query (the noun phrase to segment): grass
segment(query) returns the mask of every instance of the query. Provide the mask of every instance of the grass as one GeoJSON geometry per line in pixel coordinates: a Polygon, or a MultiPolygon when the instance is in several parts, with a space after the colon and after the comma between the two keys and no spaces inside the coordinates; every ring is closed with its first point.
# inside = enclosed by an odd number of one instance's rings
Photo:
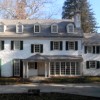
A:
{"type": "Polygon", "coordinates": [[[44,83],[99,83],[100,81],[100,77],[99,76],[97,77],[90,76],[87,76],[83,77],[55,77],[49,78],[41,82],[44,83]]]}
{"type": "Polygon", "coordinates": [[[100,100],[100,98],[85,96],[75,95],[71,94],[57,93],[41,93],[40,95],[26,94],[0,94],[0,100],[100,100]]]}

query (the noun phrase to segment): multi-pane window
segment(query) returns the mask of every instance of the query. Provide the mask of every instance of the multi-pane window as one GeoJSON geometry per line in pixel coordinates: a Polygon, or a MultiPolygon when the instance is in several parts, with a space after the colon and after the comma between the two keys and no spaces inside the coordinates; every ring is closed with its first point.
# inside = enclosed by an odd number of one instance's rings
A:
{"type": "Polygon", "coordinates": [[[23,50],[23,41],[11,41],[11,50],[23,50]]]}
{"type": "Polygon", "coordinates": [[[61,41],[51,41],[50,44],[50,50],[62,50],[63,46],[63,42],[61,41]]]}
{"type": "Polygon", "coordinates": [[[4,25],[0,25],[0,32],[4,32],[4,25]]]}
{"type": "Polygon", "coordinates": [[[40,33],[40,25],[34,25],[34,33],[40,33]]]}
{"type": "Polygon", "coordinates": [[[66,41],[66,50],[78,50],[78,41],[66,41]]]}
{"type": "Polygon", "coordinates": [[[79,62],[50,62],[50,75],[59,75],[63,76],[70,75],[80,75],[80,69],[79,62]]]}
{"type": "Polygon", "coordinates": [[[67,27],[67,32],[69,33],[73,33],[74,31],[74,25],[72,24],[68,24],[67,27]]]}
{"type": "Polygon", "coordinates": [[[99,45],[97,46],[85,46],[84,48],[84,52],[87,53],[100,54],[100,46],[99,45]]]}
{"type": "Polygon", "coordinates": [[[54,33],[58,33],[58,26],[56,25],[52,25],[51,28],[51,32],[54,33]]]}
{"type": "Polygon", "coordinates": [[[88,69],[91,68],[89,69],[93,68],[98,69],[100,68],[100,61],[86,61],[86,68],[88,69]]]}
{"type": "Polygon", "coordinates": [[[37,69],[37,63],[35,62],[28,62],[28,68],[31,69],[37,69]]]}
{"type": "Polygon", "coordinates": [[[69,50],[75,50],[75,42],[69,42],[68,46],[69,50]]]}
{"type": "Polygon", "coordinates": [[[23,25],[16,25],[16,33],[23,33],[23,25]]]}
{"type": "Polygon", "coordinates": [[[31,44],[31,53],[43,53],[43,44],[31,44]]]}
{"type": "Polygon", "coordinates": [[[14,76],[20,76],[20,60],[14,60],[14,76]]]}

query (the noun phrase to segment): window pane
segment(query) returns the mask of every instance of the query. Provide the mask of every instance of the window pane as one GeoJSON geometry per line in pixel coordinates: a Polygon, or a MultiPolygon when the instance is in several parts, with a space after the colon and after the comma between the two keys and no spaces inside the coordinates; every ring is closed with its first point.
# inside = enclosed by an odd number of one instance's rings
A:
{"type": "Polygon", "coordinates": [[[54,42],[54,50],[59,50],[60,48],[60,42],[54,42]]]}
{"type": "Polygon", "coordinates": [[[0,32],[4,32],[4,25],[0,25],[0,32]]]}
{"type": "Polygon", "coordinates": [[[93,47],[89,46],[87,48],[87,53],[92,53],[92,48],[93,47]]]}
{"type": "Polygon", "coordinates": [[[18,25],[18,32],[22,32],[23,30],[22,25],[18,25]]]}
{"type": "Polygon", "coordinates": [[[75,62],[71,62],[71,75],[75,75],[75,62]]]}
{"type": "Polygon", "coordinates": [[[66,68],[65,66],[66,70],[66,75],[70,75],[70,62],[66,62],[66,68]]]}
{"type": "Polygon", "coordinates": [[[35,25],[35,32],[39,32],[39,25],[35,25]]]}
{"type": "Polygon", "coordinates": [[[58,74],[59,76],[60,72],[60,62],[56,62],[56,74],[58,74]]]}
{"type": "Polygon", "coordinates": [[[20,41],[16,41],[13,43],[15,43],[14,47],[15,45],[15,49],[20,49],[20,41]]]}
{"type": "Polygon", "coordinates": [[[54,68],[55,70],[54,66],[54,62],[51,62],[50,65],[50,74],[53,75],[54,75],[54,68]]]}
{"type": "Polygon", "coordinates": [[[68,47],[69,45],[68,49],[71,50],[75,50],[75,43],[73,42],[68,42],[68,47]]]}
{"type": "Polygon", "coordinates": [[[73,25],[69,25],[68,28],[69,28],[69,32],[73,32],[74,30],[74,29],[73,25]]]}
{"type": "Polygon", "coordinates": [[[90,69],[91,68],[95,68],[96,66],[96,61],[90,61],[89,64],[90,69]]]}
{"type": "Polygon", "coordinates": [[[61,75],[65,75],[65,62],[61,62],[61,75]]]}
{"type": "Polygon", "coordinates": [[[80,75],[80,67],[81,67],[79,62],[76,62],[76,75],[80,75]]]}
{"type": "Polygon", "coordinates": [[[15,76],[19,76],[20,74],[20,60],[14,60],[14,74],[15,76]]]}
{"type": "Polygon", "coordinates": [[[40,52],[40,45],[35,45],[35,52],[40,52]]]}
{"type": "Polygon", "coordinates": [[[52,26],[52,30],[53,32],[57,32],[57,26],[52,26]]]}

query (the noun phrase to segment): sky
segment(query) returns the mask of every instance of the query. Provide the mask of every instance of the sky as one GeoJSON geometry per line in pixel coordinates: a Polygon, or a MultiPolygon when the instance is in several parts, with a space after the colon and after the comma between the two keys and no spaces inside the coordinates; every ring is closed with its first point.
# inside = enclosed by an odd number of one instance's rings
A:
{"type": "MultiPolygon", "coordinates": [[[[92,8],[95,15],[94,15],[98,24],[96,24],[100,27],[100,0],[88,0],[91,6],[91,8],[92,8]]],[[[58,11],[56,12],[58,12],[57,15],[54,16],[54,18],[61,19],[62,7],[65,0],[54,0],[56,1],[56,5],[58,5],[54,7],[56,7],[58,11]]],[[[98,31],[100,34],[100,28],[99,29],[98,27],[98,31]]]]}

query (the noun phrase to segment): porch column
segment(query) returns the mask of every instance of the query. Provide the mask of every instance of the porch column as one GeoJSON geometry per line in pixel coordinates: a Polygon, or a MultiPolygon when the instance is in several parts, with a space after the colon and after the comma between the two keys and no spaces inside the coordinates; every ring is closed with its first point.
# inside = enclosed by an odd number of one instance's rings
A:
{"type": "Polygon", "coordinates": [[[47,62],[45,62],[45,78],[47,78],[47,62]]]}
{"type": "Polygon", "coordinates": [[[25,78],[25,62],[23,60],[23,78],[25,78]]]}
{"type": "Polygon", "coordinates": [[[29,77],[28,74],[28,70],[29,72],[28,67],[28,62],[26,62],[26,75],[27,79],[29,77]]]}
{"type": "Polygon", "coordinates": [[[49,64],[48,73],[48,77],[50,77],[50,61],[49,64]]]}

